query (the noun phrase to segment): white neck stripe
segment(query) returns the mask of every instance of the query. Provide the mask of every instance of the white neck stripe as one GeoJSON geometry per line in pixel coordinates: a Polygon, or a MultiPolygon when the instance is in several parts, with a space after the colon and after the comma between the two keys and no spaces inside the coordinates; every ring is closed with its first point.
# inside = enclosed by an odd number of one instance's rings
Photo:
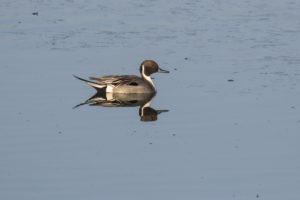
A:
{"type": "Polygon", "coordinates": [[[155,90],[156,90],[155,86],[150,76],[147,76],[144,72],[144,65],[142,65],[142,77],[150,83],[151,83],[151,84],[155,90]]]}

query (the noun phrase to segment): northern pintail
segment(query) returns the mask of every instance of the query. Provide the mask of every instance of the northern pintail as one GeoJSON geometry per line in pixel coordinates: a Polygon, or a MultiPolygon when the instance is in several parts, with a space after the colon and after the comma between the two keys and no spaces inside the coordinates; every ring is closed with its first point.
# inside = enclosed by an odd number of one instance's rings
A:
{"type": "Polygon", "coordinates": [[[90,80],[86,80],[81,78],[74,75],[77,79],[84,81],[88,84],[95,88],[98,92],[115,93],[155,93],[156,89],[154,84],[150,76],[152,74],[157,72],[162,73],[169,73],[169,71],[161,69],[155,61],[151,60],[146,60],[141,63],[140,67],[140,71],[141,77],[133,75],[124,75],[108,76],[104,76],[100,78],[90,77],[90,80]],[[93,79],[95,81],[89,81],[93,79]]]}

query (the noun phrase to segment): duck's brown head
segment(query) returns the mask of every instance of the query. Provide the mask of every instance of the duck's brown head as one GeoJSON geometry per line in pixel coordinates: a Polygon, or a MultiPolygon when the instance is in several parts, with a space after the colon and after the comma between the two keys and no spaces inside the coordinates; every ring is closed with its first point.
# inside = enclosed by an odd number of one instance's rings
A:
{"type": "Polygon", "coordinates": [[[161,69],[155,61],[151,60],[146,60],[142,62],[140,68],[140,72],[142,76],[145,75],[145,76],[149,76],[154,73],[158,72],[159,73],[169,73],[169,71],[161,69]]]}

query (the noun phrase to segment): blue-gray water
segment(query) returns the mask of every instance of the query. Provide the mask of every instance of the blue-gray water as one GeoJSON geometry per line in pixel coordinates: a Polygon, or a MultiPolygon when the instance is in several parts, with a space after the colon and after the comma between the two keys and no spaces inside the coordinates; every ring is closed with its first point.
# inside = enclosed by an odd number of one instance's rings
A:
{"type": "Polygon", "coordinates": [[[179,199],[245,199],[296,200],[300,198],[300,85],[300,2],[295,0],[213,1],[209,0],[197,1],[106,1],[88,0],[84,1],[68,0],[30,1],[2,0],[0,4],[0,159],[0,199],[10,200],[71,199],[104,199],[108,200],[121,199],[179,199]],[[156,122],[140,122],[139,107],[109,108],[85,105],[75,109],[71,108],[84,101],[94,94],[94,89],[73,77],[73,73],[82,77],[116,74],[138,74],[139,65],[145,59],[154,59],[164,69],[170,70],[171,74],[155,74],[153,79],[159,91],[150,106],[155,109],[170,111],[159,114],[156,122]]]}

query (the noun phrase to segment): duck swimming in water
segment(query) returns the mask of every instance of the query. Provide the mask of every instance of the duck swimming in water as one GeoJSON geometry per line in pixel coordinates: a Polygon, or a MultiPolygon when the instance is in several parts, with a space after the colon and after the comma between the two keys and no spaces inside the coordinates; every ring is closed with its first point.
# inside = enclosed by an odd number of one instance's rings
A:
{"type": "Polygon", "coordinates": [[[160,73],[169,73],[169,71],[161,69],[155,61],[151,60],[146,60],[141,63],[140,67],[140,71],[141,77],[133,75],[126,75],[104,76],[99,78],[91,77],[90,76],[90,80],[86,80],[74,75],[78,79],[84,81],[88,84],[95,88],[98,92],[115,93],[156,93],[156,88],[150,76],[152,74],[157,72],[160,73]]]}

